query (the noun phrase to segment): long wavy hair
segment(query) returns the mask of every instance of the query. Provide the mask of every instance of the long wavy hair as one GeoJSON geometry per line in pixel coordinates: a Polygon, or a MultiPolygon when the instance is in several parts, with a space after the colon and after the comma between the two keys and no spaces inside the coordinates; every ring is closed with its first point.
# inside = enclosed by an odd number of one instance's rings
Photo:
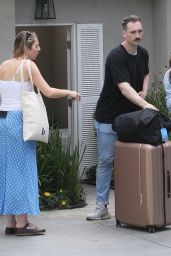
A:
{"type": "Polygon", "coordinates": [[[26,47],[31,48],[33,44],[34,43],[37,36],[36,36],[35,32],[26,31],[23,31],[19,32],[16,36],[14,43],[14,47],[13,54],[14,57],[18,57],[22,56],[25,52],[26,47]]]}

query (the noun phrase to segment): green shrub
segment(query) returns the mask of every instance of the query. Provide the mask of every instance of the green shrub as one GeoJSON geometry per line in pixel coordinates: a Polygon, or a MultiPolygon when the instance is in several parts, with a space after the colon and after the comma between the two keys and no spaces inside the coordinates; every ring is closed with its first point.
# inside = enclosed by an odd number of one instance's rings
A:
{"type": "MultiPolygon", "coordinates": [[[[155,106],[156,106],[157,109],[159,109],[159,111],[169,117],[170,117],[169,111],[168,111],[166,103],[166,98],[165,100],[166,94],[163,83],[162,83],[155,75],[153,83],[151,85],[149,93],[147,97],[147,101],[155,106]]],[[[169,132],[169,140],[171,140],[171,132],[169,132]]]]}
{"type": "Polygon", "coordinates": [[[167,116],[169,116],[169,113],[166,105],[166,101],[165,99],[166,95],[163,83],[156,77],[155,75],[154,80],[151,85],[150,88],[147,98],[147,101],[155,106],[159,111],[167,116]]]}
{"type": "Polygon", "coordinates": [[[71,150],[71,144],[69,136],[66,139],[66,143],[63,145],[62,140],[58,127],[52,126],[50,130],[49,144],[42,143],[38,143],[37,148],[38,169],[39,181],[40,207],[41,209],[48,208],[69,208],[74,205],[78,205],[85,202],[85,194],[81,182],[81,177],[79,169],[82,158],[84,154],[85,149],[83,150],[79,145],[75,146],[74,150],[71,150]]]}

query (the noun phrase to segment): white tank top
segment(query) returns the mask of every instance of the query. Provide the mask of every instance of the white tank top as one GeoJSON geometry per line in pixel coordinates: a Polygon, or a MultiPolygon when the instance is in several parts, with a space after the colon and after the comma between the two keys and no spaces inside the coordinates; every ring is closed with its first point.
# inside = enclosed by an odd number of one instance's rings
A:
{"type": "Polygon", "coordinates": [[[0,80],[0,110],[5,111],[22,111],[22,93],[26,91],[33,91],[33,87],[31,82],[24,82],[23,71],[23,60],[17,69],[17,70],[14,76],[13,80],[9,81],[0,80]],[[21,78],[21,82],[19,82],[15,81],[15,77],[18,71],[20,71],[21,78]]]}
{"type": "Polygon", "coordinates": [[[21,111],[22,109],[22,93],[25,91],[32,91],[33,89],[31,82],[24,82],[8,81],[4,81],[0,80],[0,110],[7,111],[21,111]]]}

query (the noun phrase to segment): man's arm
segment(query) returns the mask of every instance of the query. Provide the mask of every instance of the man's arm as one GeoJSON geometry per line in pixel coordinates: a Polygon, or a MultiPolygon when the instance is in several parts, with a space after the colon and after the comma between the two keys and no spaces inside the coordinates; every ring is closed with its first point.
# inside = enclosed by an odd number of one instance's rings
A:
{"type": "Polygon", "coordinates": [[[140,96],[139,95],[130,85],[130,84],[126,82],[121,82],[123,83],[119,83],[118,86],[123,96],[124,96],[133,103],[140,107],[144,109],[146,108],[150,108],[156,110],[157,110],[156,107],[146,101],[140,96]]]}
{"type": "Polygon", "coordinates": [[[138,93],[140,97],[143,97],[141,98],[145,99],[148,93],[149,83],[149,72],[144,78],[143,84],[143,88],[142,91],[141,91],[138,93]]]}

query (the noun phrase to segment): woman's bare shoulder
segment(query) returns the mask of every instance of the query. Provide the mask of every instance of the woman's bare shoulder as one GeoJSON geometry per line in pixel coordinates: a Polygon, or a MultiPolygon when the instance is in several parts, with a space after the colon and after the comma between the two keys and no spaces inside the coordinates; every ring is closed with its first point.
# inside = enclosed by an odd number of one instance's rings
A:
{"type": "Polygon", "coordinates": [[[30,60],[30,64],[32,72],[37,74],[41,72],[40,71],[38,67],[34,61],[30,60]]]}
{"type": "Polygon", "coordinates": [[[8,59],[2,62],[0,66],[0,79],[5,80],[11,80],[16,71],[19,61],[18,61],[13,58],[9,59],[8,59]]]}
{"type": "Polygon", "coordinates": [[[30,59],[30,64],[32,68],[38,68],[35,62],[31,60],[30,59]]]}
{"type": "Polygon", "coordinates": [[[10,65],[14,65],[15,61],[15,60],[11,58],[12,59],[8,59],[4,61],[0,64],[0,68],[2,68],[6,67],[10,65]]]}

